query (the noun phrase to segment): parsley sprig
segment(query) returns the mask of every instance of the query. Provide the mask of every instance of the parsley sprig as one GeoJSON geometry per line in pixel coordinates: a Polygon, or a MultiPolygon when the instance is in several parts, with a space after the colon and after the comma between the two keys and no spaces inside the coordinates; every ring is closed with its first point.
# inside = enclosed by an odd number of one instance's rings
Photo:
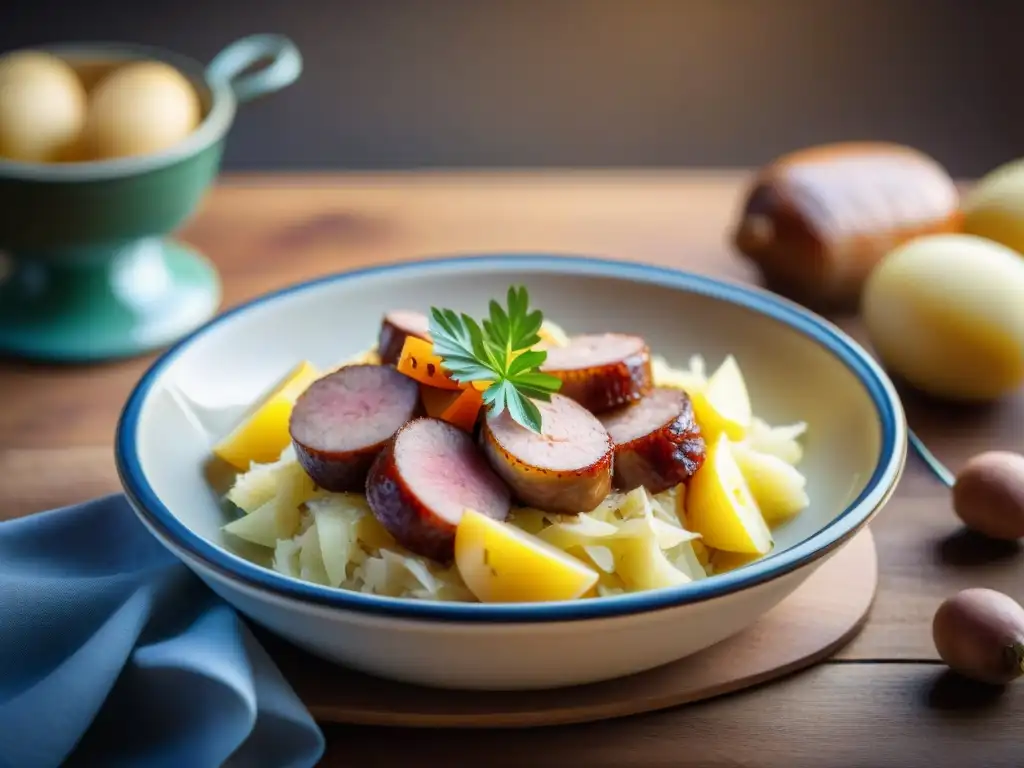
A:
{"type": "Polygon", "coordinates": [[[480,323],[464,313],[457,313],[450,309],[431,308],[429,329],[433,340],[433,349],[453,379],[461,383],[491,381],[481,397],[493,416],[507,409],[511,417],[521,425],[536,432],[541,430],[541,414],[533,401],[549,401],[551,393],[558,391],[562,383],[557,377],[538,371],[548,355],[545,351],[531,348],[540,341],[539,331],[544,317],[539,310],[530,310],[527,288],[509,287],[505,309],[492,299],[489,304],[489,316],[480,323]]]}

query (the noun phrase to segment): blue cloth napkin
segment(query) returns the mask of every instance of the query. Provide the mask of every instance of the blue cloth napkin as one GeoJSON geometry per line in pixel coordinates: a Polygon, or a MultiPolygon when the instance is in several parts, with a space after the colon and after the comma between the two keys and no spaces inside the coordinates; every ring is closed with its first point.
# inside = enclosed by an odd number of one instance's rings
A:
{"type": "Polygon", "coordinates": [[[0,765],[4,768],[47,768],[60,765],[198,768],[271,766],[278,768],[316,765],[324,751],[324,736],[287,682],[238,616],[150,535],[121,496],[117,495],[0,524],[0,765]]]}

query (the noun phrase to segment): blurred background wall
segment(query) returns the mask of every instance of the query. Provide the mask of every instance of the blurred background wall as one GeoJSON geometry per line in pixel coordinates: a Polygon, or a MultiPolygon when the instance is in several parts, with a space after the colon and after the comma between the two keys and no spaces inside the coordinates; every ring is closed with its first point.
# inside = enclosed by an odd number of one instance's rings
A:
{"type": "Polygon", "coordinates": [[[224,161],[227,170],[458,167],[753,166],[800,145],[844,139],[888,139],[915,145],[939,158],[957,176],[977,176],[1007,158],[1024,154],[1024,101],[1021,89],[1020,29],[1024,26],[1023,0],[137,0],[0,0],[0,50],[55,41],[111,39],[162,45],[206,62],[232,39],[255,32],[282,32],[293,38],[304,54],[306,71],[298,84],[266,101],[248,106],[237,124],[224,161]]]}

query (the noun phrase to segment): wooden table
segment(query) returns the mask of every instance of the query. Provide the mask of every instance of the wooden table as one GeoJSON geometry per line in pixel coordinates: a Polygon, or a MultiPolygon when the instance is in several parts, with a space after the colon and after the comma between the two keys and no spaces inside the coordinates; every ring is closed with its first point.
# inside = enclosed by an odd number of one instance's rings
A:
{"type": "MultiPolygon", "coordinates": [[[[842,766],[956,768],[1024,765],[1024,682],[999,694],[972,686],[943,672],[929,635],[932,614],[942,598],[968,586],[989,586],[1024,600],[1024,555],[1018,545],[993,546],[963,533],[950,508],[948,493],[912,457],[897,495],[873,525],[881,561],[881,589],[868,627],[834,660],[775,684],[687,708],[612,722],[523,732],[396,732],[328,725],[328,765],[631,766],[842,766]]],[[[226,178],[182,235],[211,257],[223,272],[227,306],[301,279],[373,263],[458,252],[533,251],[603,255],[673,266],[743,280],[754,279],[752,271],[729,251],[726,238],[745,179],[744,174],[667,172],[635,174],[559,173],[555,174],[361,175],[226,178]]],[[[121,404],[149,359],[87,368],[42,367],[0,362],[0,517],[15,517],[118,489],[111,454],[112,434],[121,404]]],[[[960,411],[906,397],[910,424],[954,470],[982,448],[1016,448],[1024,422],[1024,397],[986,410],[960,411]]],[[[839,322],[859,339],[864,337],[855,320],[839,322]]]]}

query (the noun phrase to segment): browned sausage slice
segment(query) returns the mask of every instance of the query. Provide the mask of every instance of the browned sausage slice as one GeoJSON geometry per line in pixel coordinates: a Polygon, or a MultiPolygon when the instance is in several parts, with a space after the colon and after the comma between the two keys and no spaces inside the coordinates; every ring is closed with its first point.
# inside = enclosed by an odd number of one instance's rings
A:
{"type": "Polygon", "coordinates": [[[659,493],[684,482],[697,471],[703,463],[705,455],[705,443],[695,419],[691,400],[684,391],[659,387],[637,404],[604,414],[600,418],[615,444],[614,481],[619,490],[628,491],[643,485],[650,493],[659,493]]]}
{"type": "Polygon", "coordinates": [[[599,413],[638,401],[651,391],[653,385],[649,350],[644,340],[636,336],[619,334],[580,335],[572,338],[568,345],[549,349],[541,371],[557,376],[563,382],[559,393],[578,402],[593,413],[599,413]]]}
{"type": "Polygon", "coordinates": [[[573,400],[557,394],[552,396],[550,402],[536,402],[542,418],[542,433],[536,433],[515,422],[506,411],[486,418],[481,436],[487,456],[495,470],[512,488],[517,497],[526,505],[552,513],[573,514],[592,511],[611,491],[613,444],[607,432],[595,416],[573,400]]]}
{"type": "Polygon", "coordinates": [[[393,434],[415,415],[419,402],[418,383],[386,365],[355,365],[345,367],[316,381],[298,398],[290,418],[290,432],[299,463],[318,486],[331,492],[362,491],[370,464],[393,434]]]}
{"type": "Polygon", "coordinates": [[[411,336],[429,341],[431,338],[429,332],[429,319],[422,313],[410,310],[396,310],[387,313],[383,318],[378,340],[378,353],[383,364],[396,364],[399,359],[403,347],[407,338],[411,336]]]}
{"type": "Polygon", "coordinates": [[[491,468],[470,435],[447,422],[431,418],[421,418],[410,422],[400,430],[380,454],[370,470],[366,485],[367,500],[375,516],[399,543],[411,551],[440,562],[447,562],[453,558],[456,528],[464,512],[468,508],[497,520],[505,520],[510,509],[511,493],[491,468]]]}

